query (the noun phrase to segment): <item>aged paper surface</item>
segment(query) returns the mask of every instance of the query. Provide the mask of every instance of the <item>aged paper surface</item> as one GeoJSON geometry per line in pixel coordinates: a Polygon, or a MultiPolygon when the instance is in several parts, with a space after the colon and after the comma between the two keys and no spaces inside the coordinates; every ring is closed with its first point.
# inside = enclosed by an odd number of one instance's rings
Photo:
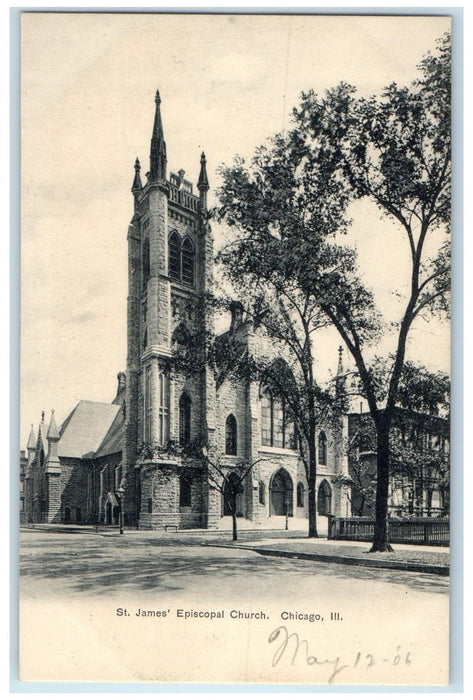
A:
{"type": "MultiPolygon", "coordinates": [[[[133,211],[133,163],[139,154],[143,180],[147,170],[157,88],[160,92],[168,169],[197,183],[201,152],[205,149],[212,204],[219,163],[229,164],[237,152],[247,158],[271,135],[289,127],[291,111],[301,92],[313,88],[318,94],[342,81],[356,85],[361,96],[378,93],[391,82],[408,86],[421,59],[450,27],[449,17],[278,16],[67,14],[36,13],[22,15],[22,267],[21,448],[45,410],[44,442],[48,428],[54,444],[49,411],[54,407],[58,428],[79,401],[105,403],[113,399],[115,376],[126,367],[128,270],[126,233],[133,211]]],[[[34,516],[23,528],[20,545],[20,680],[29,681],[163,682],[439,685],[448,684],[449,613],[448,578],[432,573],[383,569],[265,556],[252,551],[206,547],[205,535],[181,535],[171,527],[163,534],[129,527],[119,536],[114,510],[118,502],[112,494],[103,506],[101,526],[66,507],[56,530],[34,516]]],[[[372,235],[380,223],[376,211],[359,209],[356,244],[386,314],[397,304],[392,292],[406,264],[397,242],[372,235]]],[[[449,372],[449,328],[419,321],[410,349],[413,358],[449,372]]],[[[336,362],[337,338],[327,336],[316,357],[322,380],[330,376],[336,362]]],[[[222,530],[217,539],[231,543],[231,533],[222,530]]],[[[70,487],[89,489],[87,481],[70,487]]],[[[214,231],[216,250],[220,232],[214,231]]]]}

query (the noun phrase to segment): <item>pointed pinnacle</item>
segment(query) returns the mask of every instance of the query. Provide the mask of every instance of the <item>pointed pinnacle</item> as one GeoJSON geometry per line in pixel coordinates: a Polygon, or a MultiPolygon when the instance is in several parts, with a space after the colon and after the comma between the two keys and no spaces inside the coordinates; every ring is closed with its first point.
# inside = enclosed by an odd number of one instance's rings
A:
{"type": "Polygon", "coordinates": [[[142,185],[140,173],[141,167],[140,162],[138,158],[137,157],[135,163],[134,167],[135,171],[135,175],[133,181],[131,191],[134,192],[142,189],[142,185]]]}
{"type": "Polygon", "coordinates": [[[202,151],[200,162],[201,166],[199,177],[197,185],[200,192],[205,191],[209,189],[209,185],[207,173],[206,168],[206,159],[204,151],[202,151]]]}
{"type": "Polygon", "coordinates": [[[31,424],[31,427],[28,441],[27,445],[27,449],[35,449],[36,445],[36,437],[34,431],[33,424],[31,424]]]}
{"type": "Polygon", "coordinates": [[[47,439],[50,440],[58,440],[60,436],[57,428],[54,416],[54,410],[52,410],[51,414],[51,418],[47,434],[47,439]]]}

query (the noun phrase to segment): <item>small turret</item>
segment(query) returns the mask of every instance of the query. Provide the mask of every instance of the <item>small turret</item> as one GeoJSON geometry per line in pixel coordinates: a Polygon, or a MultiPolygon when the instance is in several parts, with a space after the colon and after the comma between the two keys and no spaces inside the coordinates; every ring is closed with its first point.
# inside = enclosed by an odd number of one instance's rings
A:
{"type": "Polygon", "coordinates": [[[206,159],[205,154],[206,153],[202,152],[200,161],[201,167],[198,181],[197,185],[200,195],[201,210],[206,212],[207,206],[207,193],[209,189],[209,185],[207,173],[206,168],[206,159]]]}
{"type": "Polygon", "coordinates": [[[57,444],[60,438],[59,432],[57,428],[54,416],[54,410],[52,410],[49,428],[47,433],[48,449],[48,453],[45,464],[45,473],[53,474],[57,474],[61,472],[60,463],[58,455],[58,451],[57,444]]]}
{"type": "Polygon", "coordinates": [[[167,159],[166,154],[166,145],[164,139],[164,135],[160,108],[161,100],[159,90],[157,90],[155,98],[156,107],[153,131],[151,142],[150,161],[150,166],[149,181],[153,182],[166,181],[166,176],[167,159]]]}

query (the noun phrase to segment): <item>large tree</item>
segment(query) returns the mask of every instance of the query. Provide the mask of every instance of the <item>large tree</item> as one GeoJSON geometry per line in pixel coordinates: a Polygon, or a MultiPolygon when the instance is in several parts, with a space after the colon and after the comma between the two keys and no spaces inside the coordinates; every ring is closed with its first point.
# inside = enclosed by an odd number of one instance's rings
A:
{"type": "MultiPolygon", "coordinates": [[[[287,137],[277,136],[269,148],[261,147],[253,158],[251,175],[241,158],[233,166],[221,168],[223,184],[219,192],[221,207],[218,212],[220,221],[225,221],[236,235],[222,249],[216,258],[222,266],[225,279],[231,284],[232,291],[253,324],[267,339],[268,352],[260,346],[256,352],[239,353],[237,338],[228,337],[224,352],[219,353],[221,358],[228,357],[225,369],[237,378],[258,379],[269,385],[274,399],[284,406],[283,421],[294,427],[297,447],[306,472],[308,492],[309,537],[317,537],[316,506],[317,434],[324,423],[337,421],[342,394],[319,387],[314,372],[314,335],[328,322],[312,292],[298,277],[297,271],[301,261],[293,256],[293,240],[304,227],[309,237],[321,231],[326,235],[332,235],[346,226],[344,211],[348,199],[341,182],[339,187],[327,178],[319,178],[307,192],[298,194],[300,181],[294,162],[287,158],[287,137]],[[274,362],[275,354],[284,357],[286,362],[274,362]],[[304,199],[304,207],[297,203],[299,196],[304,199]]],[[[288,432],[284,425],[282,431],[286,436],[288,432]]]]}
{"type": "MultiPolygon", "coordinates": [[[[285,289],[295,289],[315,315],[320,313],[335,326],[354,360],[376,431],[377,467],[376,522],[372,551],[391,550],[387,537],[387,513],[390,466],[390,432],[406,355],[407,340],[414,320],[421,315],[448,313],[451,148],[450,143],[450,39],[444,36],[435,53],[427,55],[420,64],[420,78],[408,88],[391,85],[378,97],[357,99],[355,88],[342,83],[319,98],[313,91],[303,95],[300,107],[294,111],[295,125],[287,134],[274,138],[268,147],[259,149],[249,167],[240,160],[233,167],[223,169],[224,183],[220,193],[220,214],[238,233],[226,265],[235,265],[231,276],[264,282],[273,274],[264,267],[278,260],[278,293],[283,300],[285,289]],[[358,270],[356,251],[340,241],[347,228],[347,208],[352,200],[361,198],[373,201],[383,216],[396,222],[400,245],[404,242],[409,253],[408,288],[401,315],[394,320],[395,338],[391,367],[380,399],[373,350],[385,329],[372,292],[358,270]],[[253,265],[249,278],[245,267],[253,265]]],[[[373,235],[392,235],[392,228],[380,226],[373,235]]],[[[305,336],[296,339],[304,348],[305,336]]]]}

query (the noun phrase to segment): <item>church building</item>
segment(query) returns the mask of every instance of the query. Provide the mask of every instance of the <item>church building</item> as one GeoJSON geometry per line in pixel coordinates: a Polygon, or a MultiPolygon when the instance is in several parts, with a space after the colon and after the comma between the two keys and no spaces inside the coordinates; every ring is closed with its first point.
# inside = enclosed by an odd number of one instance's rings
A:
{"type": "MultiPolygon", "coordinates": [[[[254,463],[238,495],[237,514],[244,527],[283,528],[286,517],[301,521],[302,528],[307,517],[307,484],[304,467],[295,448],[292,426],[282,401],[274,396],[270,386],[254,381],[237,381],[217,374],[205,359],[208,338],[215,338],[213,312],[203,300],[212,293],[214,252],[207,205],[209,182],[203,152],[196,189],[181,170],[168,173],[160,97],[156,92],[149,171],[143,184],[140,163],[137,158],[132,186],[134,209],[128,232],[127,371],[118,375],[117,395],[111,404],[81,401],[58,429],[53,413],[47,426],[43,415],[37,434],[32,430],[28,441],[24,483],[24,518],[25,522],[116,524],[121,510],[126,526],[155,530],[228,527],[230,513],[226,496],[208,479],[208,462],[216,464],[230,478],[238,479],[244,466],[254,463]],[[194,372],[174,362],[181,350],[194,372]]],[[[341,418],[338,428],[320,427],[318,434],[317,494],[320,532],[325,531],[327,515],[349,516],[347,495],[335,477],[348,474],[348,463],[343,448],[348,422],[341,418]]],[[[264,341],[236,304],[229,331],[254,354],[264,341]]]]}

